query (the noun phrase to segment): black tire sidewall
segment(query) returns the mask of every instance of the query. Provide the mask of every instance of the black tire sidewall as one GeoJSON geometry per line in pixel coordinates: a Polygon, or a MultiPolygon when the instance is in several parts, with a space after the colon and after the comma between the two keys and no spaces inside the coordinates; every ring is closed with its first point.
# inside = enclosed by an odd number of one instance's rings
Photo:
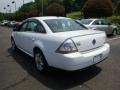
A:
{"type": "Polygon", "coordinates": [[[42,72],[47,71],[48,67],[48,65],[44,56],[42,52],[40,52],[42,51],[38,49],[38,51],[37,49],[34,53],[34,56],[35,66],[38,71],[42,72]],[[39,70],[37,66],[35,57],[37,53],[41,54],[42,58],[43,58],[42,63],[43,61],[43,69],[41,70],[39,70]]]}
{"type": "Polygon", "coordinates": [[[117,30],[115,29],[114,28],[112,35],[115,36],[117,35],[117,30]],[[115,31],[116,33],[116,34],[114,33],[115,31]]]}
{"type": "Polygon", "coordinates": [[[18,50],[17,49],[17,47],[13,38],[11,38],[11,44],[12,46],[11,46],[14,51],[18,50]],[[13,47],[12,41],[13,43],[14,41],[14,49],[13,47]]]}

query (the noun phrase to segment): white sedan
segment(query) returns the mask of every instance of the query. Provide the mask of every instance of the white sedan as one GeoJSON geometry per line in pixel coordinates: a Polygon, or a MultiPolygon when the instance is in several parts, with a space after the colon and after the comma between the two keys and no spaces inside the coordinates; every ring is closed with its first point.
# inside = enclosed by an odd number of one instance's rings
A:
{"type": "Polygon", "coordinates": [[[11,36],[11,42],[13,51],[14,50],[19,49],[34,58],[36,65],[37,69],[41,71],[43,71],[49,69],[49,67],[53,67],[69,71],[72,71],[82,69],[98,63],[104,60],[108,57],[110,49],[110,45],[107,43],[106,42],[106,35],[103,31],[87,30],[84,26],[69,18],[61,17],[34,17],[26,20],[18,27],[20,28],[14,29],[14,30],[11,36]]]}

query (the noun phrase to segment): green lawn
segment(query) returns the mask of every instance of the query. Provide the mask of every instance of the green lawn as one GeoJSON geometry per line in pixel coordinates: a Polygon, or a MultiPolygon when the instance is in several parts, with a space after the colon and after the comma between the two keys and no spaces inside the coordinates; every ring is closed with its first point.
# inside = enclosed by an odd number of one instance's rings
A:
{"type": "Polygon", "coordinates": [[[78,19],[82,17],[82,13],[79,11],[75,12],[69,13],[67,15],[68,18],[78,19]]]}

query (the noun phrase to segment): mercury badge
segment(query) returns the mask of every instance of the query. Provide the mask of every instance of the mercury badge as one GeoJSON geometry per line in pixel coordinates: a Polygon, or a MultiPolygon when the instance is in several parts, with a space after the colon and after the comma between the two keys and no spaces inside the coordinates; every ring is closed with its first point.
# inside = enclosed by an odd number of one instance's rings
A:
{"type": "Polygon", "coordinates": [[[92,42],[93,46],[94,45],[96,44],[96,40],[94,39],[92,42]]]}

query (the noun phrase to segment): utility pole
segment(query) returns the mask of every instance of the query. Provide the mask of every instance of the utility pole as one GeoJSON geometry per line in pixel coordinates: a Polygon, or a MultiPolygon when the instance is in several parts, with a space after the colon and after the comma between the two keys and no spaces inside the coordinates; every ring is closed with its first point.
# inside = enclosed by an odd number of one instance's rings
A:
{"type": "Polygon", "coordinates": [[[42,4],[41,2],[42,6],[41,4],[42,8],[41,6],[42,12],[42,17],[44,14],[44,1],[42,0],[42,4]]]}
{"type": "Polygon", "coordinates": [[[15,1],[11,1],[13,2],[11,3],[15,5],[15,18],[17,18],[16,6],[16,2],[15,1]]]}
{"type": "Polygon", "coordinates": [[[8,3],[7,7],[9,7],[9,19],[11,19],[11,7],[8,3]]]}
{"type": "Polygon", "coordinates": [[[4,19],[7,19],[7,11],[6,7],[2,8],[5,10],[4,19]]]}
{"type": "MultiPolygon", "coordinates": [[[[25,11],[23,9],[23,15],[25,19],[25,11]]],[[[25,2],[24,1],[24,0],[23,1],[23,7],[25,2]]]]}

